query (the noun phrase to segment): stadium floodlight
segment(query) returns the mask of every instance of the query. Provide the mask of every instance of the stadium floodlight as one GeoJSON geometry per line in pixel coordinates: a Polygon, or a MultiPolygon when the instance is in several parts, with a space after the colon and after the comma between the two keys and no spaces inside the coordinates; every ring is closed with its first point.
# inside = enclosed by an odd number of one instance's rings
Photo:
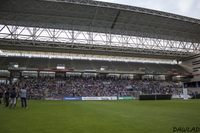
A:
{"type": "Polygon", "coordinates": [[[65,69],[65,64],[57,64],[57,69],[65,69]]]}
{"type": "Polygon", "coordinates": [[[16,64],[15,63],[14,68],[18,68],[19,66],[20,65],[16,64]]]}
{"type": "Polygon", "coordinates": [[[178,61],[178,64],[182,64],[182,61],[178,61]]]}
{"type": "MultiPolygon", "coordinates": [[[[14,62],[10,62],[9,66],[12,68],[18,68],[19,67],[18,63],[14,62]]],[[[6,56],[7,56],[7,55],[6,54],[6,56]]]]}

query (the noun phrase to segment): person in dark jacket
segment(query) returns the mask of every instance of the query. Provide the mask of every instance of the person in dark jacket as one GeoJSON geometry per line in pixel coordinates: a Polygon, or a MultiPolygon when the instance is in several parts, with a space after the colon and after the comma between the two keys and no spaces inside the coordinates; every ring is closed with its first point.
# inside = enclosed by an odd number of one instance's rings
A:
{"type": "Polygon", "coordinates": [[[15,107],[16,105],[16,98],[17,94],[15,89],[14,87],[10,93],[10,107],[15,107]]]}
{"type": "Polygon", "coordinates": [[[3,90],[1,88],[0,90],[0,105],[2,102],[3,94],[3,90]]]}
{"type": "Polygon", "coordinates": [[[7,89],[4,94],[5,102],[5,106],[8,107],[9,105],[9,98],[10,92],[9,94],[9,89],[7,89]]]}

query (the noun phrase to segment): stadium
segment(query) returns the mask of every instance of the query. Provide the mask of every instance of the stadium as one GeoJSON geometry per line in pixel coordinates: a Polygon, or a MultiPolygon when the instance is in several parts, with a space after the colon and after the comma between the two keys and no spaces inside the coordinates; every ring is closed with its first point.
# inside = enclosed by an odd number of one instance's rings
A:
{"type": "Polygon", "coordinates": [[[89,0],[0,0],[0,97],[0,133],[53,133],[58,132],[81,133],[109,133],[113,132],[118,133],[122,132],[127,133],[140,133],[200,132],[200,54],[200,20],[170,13],[138,7],[112,3],[89,0]],[[9,105],[12,101],[12,95],[14,91],[16,93],[14,97],[17,102],[13,107],[9,105]],[[23,98],[28,99],[25,108],[21,108],[21,102],[23,98]],[[22,94],[26,93],[24,98],[22,94]]]}

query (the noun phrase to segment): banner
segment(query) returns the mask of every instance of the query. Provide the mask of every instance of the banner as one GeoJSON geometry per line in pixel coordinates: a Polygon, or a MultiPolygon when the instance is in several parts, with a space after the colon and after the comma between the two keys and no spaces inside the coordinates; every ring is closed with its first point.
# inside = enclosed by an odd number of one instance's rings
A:
{"type": "Polygon", "coordinates": [[[180,95],[174,95],[176,94],[172,95],[172,99],[182,99],[182,96],[180,95]]]}
{"type": "Polygon", "coordinates": [[[115,96],[111,96],[113,97],[82,97],[82,100],[117,100],[117,97],[115,96]]]}
{"type": "Polygon", "coordinates": [[[123,97],[119,97],[119,100],[132,100],[136,98],[134,97],[127,96],[123,97]]]}
{"type": "Polygon", "coordinates": [[[64,97],[63,100],[82,100],[82,97],[64,97]]]}
{"type": "Polygon", "coordinates": [[[49,97],[47,98],[44,99],[46,100],[62,100],[62,98],[49,97]]]}

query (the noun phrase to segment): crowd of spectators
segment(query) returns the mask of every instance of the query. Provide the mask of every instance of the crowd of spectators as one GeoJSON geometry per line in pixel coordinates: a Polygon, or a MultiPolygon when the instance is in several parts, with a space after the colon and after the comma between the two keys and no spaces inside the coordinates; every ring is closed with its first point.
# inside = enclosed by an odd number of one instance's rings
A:
{"type": "Polygon", "coordinates": [[[15,88],[17,91],[24,87],[26,89],[28,93],[28,97],[32,99],[42,99],[52,97],[62,97],[67,96],[67,97],[90,96],[129,96],[137,94],[176,94],[178,95],[182,93],[181,85],[171,81],[167,82],[168,81],[154,81],[142,80],[124,79],[114,78],[80,77],[57,78],[49,78],[45,77],[47,78],[21,78],[11,84],[5,84],[0,86],[0,90],[3,91],[9,89],[15,88]]]}

